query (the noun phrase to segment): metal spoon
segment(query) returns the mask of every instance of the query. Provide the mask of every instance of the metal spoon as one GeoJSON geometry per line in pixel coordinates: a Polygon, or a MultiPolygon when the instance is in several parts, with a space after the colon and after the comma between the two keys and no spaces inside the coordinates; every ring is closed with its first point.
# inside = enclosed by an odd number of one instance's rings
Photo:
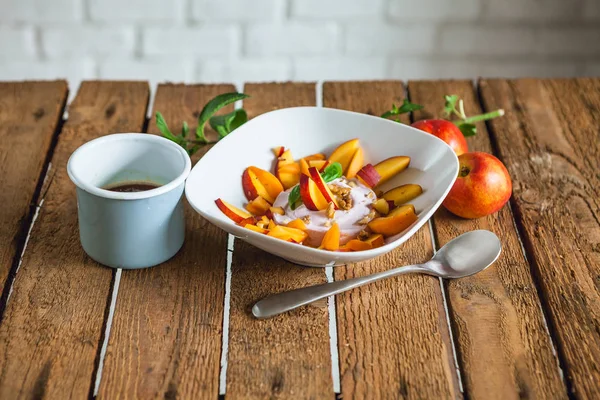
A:
{"type": "Polygon", "coordinates": [[[501,244],[498,238],[494,233],[484,230],[477,230],[463,234],[449,242],[438,251],[431,260],[426,263],[400,267],[366,276],[302,288],[269,296],[256,303],[252,309],[253,315],[258,318],[269,318],[321,299],[370,283],[386,278],[411,273],[422,273],[443,278],[460,278],[475,274],[485,269],[496,261],[501,251],[501,244]]]}

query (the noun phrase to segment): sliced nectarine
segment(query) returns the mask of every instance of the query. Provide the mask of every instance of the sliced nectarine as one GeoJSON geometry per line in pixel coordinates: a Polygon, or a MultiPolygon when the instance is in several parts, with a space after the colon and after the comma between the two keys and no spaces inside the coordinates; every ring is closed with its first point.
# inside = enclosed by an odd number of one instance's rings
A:
{"type": "Polygon", "coordinates": [[[307,226],[306,225],[302,219],[296,219],[291,221],[287,224],[287,228],[288,227],[299,229],[303,231],[305,231],[307,230],[307,226]]]}
{"type": "Polygon", "coordinates": [[[388,216],[376,218],[369,222],[368,226],[374,233],[378,233],[387,236],[392,236],[398,234],[407,228],[418,219],[414,211],[414,207],[408,206],[402,206],[392,213],[388,214],[388,216]]]}
{"type": "Polygon", "coordinates": [[[284,215],[285,213],[284,209],[281,207],[270,207],[270,212],[273,214],[284,215]]]}
{"type": "Polygon", "coordinates": [[[307,162],[317,160],[325,160],[326,158],[327,157],[323,154],[321,153],[317,153],[304,157],[304,158],[307,162]]]}
{"type": "Polygon", "coordinates": [[[248,224],[254,225],[257,221],[257,218],[253,216],[252,217],[246,218],[245,218],[241,221],[236,224],[243,227],[248,224]]]}
{"type": "Polygon", "coordinates": [[[380,198],[373,203],[373,208],[378,212],[383,215],[387,215],[388,214],[390,209],[388,201],[380,198]]]}
{"type": "Polygon", "coordinates": [[[285,150],[284,146],[278,146],[274,148],[273,147],[273,152],[275,156],[275,157],[279,158],[283,154],[285,150]]]}
{"type": "Polygon", "coordinates": [[[294,162],[294,159],[292,155],[291,150],[288,149],[281,153],[278,157],[278,166],[289,164],[294,162]]]}
{"type": "Polygon", "coordinates": [[[292,240],[297,243],[301,243],[308,237],[307,233],[299,229],[282,226],[278,225],[268,231],[268,235],[280,239],[287,241],[292,240]]]}
{"type": "Polygon", "coordinates": [[[364,153],[360,145],[356,150],[356,151],[349,165],[345,176],[349,179],[354,178],[363,165],[364,159],[364,153]]]}
{"type": "Polygon", "coordinates": [[[406,184],[397,187],[388,191],[383,194],[383,198],[390,201],[393,201],[396,206],[401,205],[410,201],[420,195],[423,191],[421,186],[417,184],[406,184]]]}
{"type": "Polygon", "coordinates": [[[414,205],[410,204],[406,204],[404,205],[398,206],[389,212],[388,216],[393,216],[407,212],[408,212],[409,209],[412,213],[416,214],[415,210],[414,205]]]}
{"type": "Polygon", "coordinates": [[[319,172],[314,166],[309,169],[309,174],[311,178],[316,184],[327,203],[333,202],[335,209],[339,208],[337,201],[335,197],[329,188],[326,182],[324,181],[319,172]]]}
{"type": "Polygon", "coordinates": [[[309,175],[309,170],[308,172],[309,166],[308,162],[304,159],[300,159],[299,163],[300,165],[300,169],[302,174],[309,175]]]}
{"type": "Polygon", "coordinates": [[[318,169],[321,173],[330,163],[328,160],[309,160],[308,163],[309,167],[314,167],[318,169]]]}
{"type": "Polygon", "coordinates": [[[246,168],[242,176],[242,186],[245,195],[248,200],[254,200],[256,197],[261,196],[270,203],[273,203],[275,199],[267,190],[255,173],[251,168],[246,168]]]}
{"type": "Polygon", "coordinates": [[[322,249],[334,251],[339,249],[340,243],[339,245],[340,239],[340,229],[338,223],[334,223],[330,228],[325,234],[322,240],[321,244],[319,248],[322,249]]]}
{"type": "Polygon", "coordinates": [[[368,250],[372,248],[372,244],[357,239],[353,239],[349,241],[348,241],[345,246],[349,249],[353,251],[361,251],[368,250]]]}
{"type": "Polygon", "coordinates": [[[298,184],[301,173],[301,169],[300,164],[295,162],[291,162],[286,164],[280,165],[277,171],[277,176],[286,190],[298,184]]]}
{"type": "Polygon", "coordinates": [[[309,176],[302,174],[300,178],[300,195],[302,200],[306,207],[310,210],[317,211],[326,209],[329,203],[325,198],[317,185],[309,176]]]}
{"type": "Polygon", "coordinates": [[[372,234],[363,242],[367,243],[371,243],[372,248],[377,248],[382,246],[386,243],[382,234],[372,234]]]}
{"type": "Polygon", "coordinates": [[[266,234],[270,231],[267,229],[262,228],[255,225],[249,224],[247,224],[243,226],[247,229],[252,230],[259,233],[266,234]]]}
{"type": "Polygon", "coordinates": [[[404,156],[397,156],[395,157],[391,157],[375,165],[375,170],[377,171],[381,178],[378,184],[382,184],[400,172],[407,168],[410,162],[410,157],[404,156]]]}
{"type": "Polygon", "coordinates": [[[372,164],[366,164],[357,172],[357,176],[360,181],[368,187],[373,188],[379,183],[381,179],[380,175],[372,164]]]}
{"type": "Polygon", "coordinates": [[[248,203],[245,208],[252,214],[257,216],[261,216],[265,215],[268,210],[269,210],[272,205],[260,196],[258,196],[253,200],[248,203]]]}
{"type": "Polygon", "coordinates": [[[255,225],[261,228],[267,229],[270,219],[264,215],[263,215],[259,221],[257,221],[255,225]]]}
{"type": "Polygon", "coordinates": [[[283,187],[280,181],[274,175],[267,171],[254,166],[247,168],[253,172],[269,194],[270,198],[276,199],[279,194],[283,191],[283,187]]]}
{"type": "Polygon", "coordinates": [[[330,156],[328,160],[332,163],[335,162],[339,162],[342,166],[343,173],[345,173],[355,153],[359,146],[359,139],[352,139],[342,144],[336,148],[330,156]]]}
{"type": "Polygon", "coordinates": [[[215,202],[218,208],[228,217],[235,222],[238,223],[247,218],[252,218],[252,215],[247,212],[236,207],[226,202],[219,198],[215,202]]]}
{"type": "Polygon", "coordinates": [[[270,230],[274,229],[277,226],[273,220],[269,220],[269,222],[267,228],[270,230]]]}

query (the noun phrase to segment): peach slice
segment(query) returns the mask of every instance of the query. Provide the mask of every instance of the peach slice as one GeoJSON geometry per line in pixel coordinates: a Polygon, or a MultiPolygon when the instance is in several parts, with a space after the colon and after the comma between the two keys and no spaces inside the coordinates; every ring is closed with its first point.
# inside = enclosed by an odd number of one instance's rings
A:
{"type": "Polygon", "coordinates": [[[383,198],[389,201],[393,201],[394,205],[398,206],[408,202],[420,195],[423,191],[421,186],[417,184],[406,184],[397,187],[388,191],[383,194],[383,198]]]}
{"type": "Polygon", "coordinates": [[[339,209],[336,198],[330,190],[326,182],[324,181],[319,172],[315,167],[309,168],[309,172],[311,179],[315,182],[321,193],[327,202],[328,203],[333,202],[335,209],[339,209]]]}
{"type": "Polygon", "coordinates": [[[267,228],[270,230],[274,229],[277,226],[273,220],[271,219],[268,224],[267,228]]]}
{"type": "Polygon", "coordinates": [[[329,203],[325,198],[317,185],[309,176],[302,174],[300,177],[300,195],[303,202],[308,209],[313,211],[317,211],[326,209],[329,203]]]}
{"type": "Polygon", "coordinates": [[[380,175],[372,164],[366,164],[357,172],[357,176],[360,181],[367,186],[371,188],[375,187],[379,183],[381,179],[380,175]]]}
{"type": "Polygon", "coordinates": [[[302,174],[309,175],[309,170],[308,172],[309,166],[308,162],[304,159],[300,159],[299,163],[300,165],[300,169],[302,174]]]}
{"type": "Polygon", "coordinates": [[[393,216],[406,212],[406,210],[411,210],[415,215],[416,213],[414,206],[415,205],[409,204],[404,204],[406,205],[402,205],[395,208],[389,212],[388,217],[393,216]]]}
{"type": "Polygon", "coordinates": [[[414,222],[418,219],[412,206],[401,206],[396,209],[385,217],[374,218],[367,226],[375,233],[381,234],[387,237],[395,235],[401,232],[410,226],[414,222]]]}
{"type": "Polygon", "coordinates": [[[386,243],[382,234],[371,234],[364,242],[366,243],[370,243],[372,247],[373,248],[377,248],[382,246],[386,243]]]}
{"type": "Polygon", "coordinates": [[[321,173],[330,163],[328,160],[311,160],[309,161],[308,162],[308,166],[317,168],[321,173]]]}
{"type": "Polygon", "coordinates": [[[384,199],[380,198],[373,203],[373,208],[379,213],[383,215],[387,215],[389,213],[390,207],[388,201],[384,199]]]}
{"type": "Polygon", "coordinates": [[[304,158],[307,162],[311,161],[320,160],[325,160],[326,158],[327,157],[323,154],[321,153],[317,153],[304,157],[304,158]]]}
{"type": "Polygon", "coordinates": [[[303,231],[307,231],[307,227],[303,220],[299,219],[296,219],[291,221],[285,226],[289,227],[299,229],[303,231]]]}
{"type": "Polygon", "coordinates": [[[267,171],[254,166],[247,168],[253,172],[258,179],[272,198],[276,199],[279,194],[283,191],[283,187],[281,183],[276,176],[267,171]]]}
{"type": "Polygon", "coordinates": [[[277,225],[268,232],[268,236],[276,237],[276,238],[287,241],[293,240],[294,242],[299,243],[303,242],[308,236],[307,233],[299,229],[277,225]]]}
{"type": "Polygon", "coordinates": [[[319,248],[326,250],[335,251],[339,249],[340,243],[339,245],[340,239],[340,229],[338,223],[334,223],[330,228],[325,234],[322,240],[321,244],[319,248]]]}
{"type": "Polygon", "coordinates": [[[252,215],[247,212],[236,207],[226,202],[219,198],[215,202],[218,208],[228,217],[235,222],[238,223],[242,221],[247,218],[252,218],[252,215]]]}
{"type": "Polygon", "coordinates": [[[285,150],[284,146],[278,146],[272,149],[272,150],[276,158],[277,156],[277,158],[281,157],[285,150]]]}
{"type": "Polygon", "coordinates": [[[259,221],[257,221],[255,225],[260,228],[262,228],[267,229],[270,219],[264,215],[263,215],[259,221]]]}
{"type": "Polygon", "coordinates": [[[253,216],[252,217],[246,218],[241,221],[236,224],[243,227],[248,224],[254,225],[257,221],[257,218],[253,216]]]}
{"type": "Polygon", "coordinates": [[[410,157],[404,156],[397,156],[386,159],[375,165],[375,170],[377,171],[381,178],[378,184],[381,184],[387,181],[400,172],[407,168],[410,162],[410,157]]]}
{"type": "Polygon", "coordinates": [[[295,162],[290,149],[289,151],[289,149],[284,151],[277,157],[279,166],[289,164],[295,162]]]}
{"type": "Polygon", "coordinates": [[[355,153],[359,146],[359,139],[352,139],[342,144],[336,148],[330,156],[328,160],[332,163],[335,162],[339,162],[342,166],[343,173],[345,173],[355,153]]]}
{"type": "Polygon", "coordinates": [[[345,247],[353,251],[360,251],[369,250],[372,248],[372,244],[356,239],[352,239],[346,243],[345,247]]]}
{"type": "Polygon", "coordinates": [[[270,207],[270,212],[273,214],[284,215],[285,213],[284,209],[281,207],[270,207]]]}
{"type": "Polygon", "coordinates": [[[247,211],[254,215],[259,216],[264,216],[271,206],[272,205],[259,195],[258,197],[248,203],[245,207],[247,211]]]}
{"type": "Polygon", "coordinates": [[[350,163],[346,172],[346,178],[350,179],[354,178],[363,165],[364,159],[364,153],[361,147],[358,147],[350,163]]]}
{"type": "Polygon", "coordinates": [[[273,203],[275,199],[269,193],[265,187],[262,183],[258,178],[254,171],[249,167],[244,170],[242,177],[242,187],[244,191],[246,198],[250,201],[255,199],[256,197],[261,196],[270,203],[273,203]]]}
{"type": "Polygon", "coordinates": [[[286,190],[298,184],[300,177],[301,173],[301,169],[300,164],[295,162],[291,162],[286,164],[280,165],[277,171],[277,176],[286,190]]]}
{"type": "Polygon", "coordinates": [[[267,229],[262,228],[255,225],[249,224],[247,224],[243,226],[247,229],[252,230],[259,233],[266,234],[270,231],[267,229]]]}

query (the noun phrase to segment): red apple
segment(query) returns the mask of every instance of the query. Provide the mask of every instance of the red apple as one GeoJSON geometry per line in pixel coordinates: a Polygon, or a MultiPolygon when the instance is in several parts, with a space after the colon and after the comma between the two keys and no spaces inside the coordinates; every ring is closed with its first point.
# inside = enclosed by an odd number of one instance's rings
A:
{"type": "Polygon", "coordinates": [[[458,155],[468,152],[468,148],[466,140],[459,128],[452,122],[445,120],[422,120],[413,123],[411,126],[432,134],[447,143],[455,152],[458,155]]]}
{"type": "Polygon", "coordinates": [[[381,175],[380,175],[372,164],[367,164],[361,168],[357,173],[357,177],[367,186],[373,188],[378,184],[381,179],[381,175]]]}
{"type": "Polygon", "coordinates": [[[501,209],[511,196],[512,190],[512,185],[510,177],[506,168],[501,161],[492,155],[481,152],[472,152],[459,155],[459,173],[457,179],[443,203],[449,211],[463,218],[479,218],[496,212],[501,209]]]}

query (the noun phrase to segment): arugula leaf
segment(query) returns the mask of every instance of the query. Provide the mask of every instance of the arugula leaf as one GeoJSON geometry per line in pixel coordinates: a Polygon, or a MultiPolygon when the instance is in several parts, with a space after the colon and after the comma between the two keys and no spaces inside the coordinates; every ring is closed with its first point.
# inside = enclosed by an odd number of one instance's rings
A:
{"type": "MultiPolygon", "coordinates": [[[[222,108],[236,101],[244,99],[250,96],[243,93],[232,92],[234,93],[225,93],[217,96],[207,103],[202,110],[198,118],[198,126],[196,130],[196,135],[199,140],[204,143],[209,143],[204,133],[204,129],[207,122],[222,108]]],[[[223,133],[226,135],[225,130],[221,129],[221,132],[217,131],[220,137],[223,133]]]]}
{"type": "MultiPolygon", "coordinates": [[[[402,104],[399,108],[394,104],[392,104],[392,109],[382,114],[381,117],[387,119],[390,117],[414,111],[420,110],[424,108],[422,105],[411,103],[408,99],[404,99],[402,104]]],[[[399,122],[399,119],[392,119],[398,122],[399,122]]]]}
{"type": "Polygon", "coordinates": [[[449,118],[455,111],[456,113],[456,103],[457,103],[459,99],[458,95],[446,95],[444,96],[445,100],[445,104],[443,112],[443,114],[445,118],[449,118]]]}
{"type": "Polygon", "coordinates": [[[476,135],[476,126],[473,124],[467,123],[463,123],[461,124],[457,124],[457,125],[462,133],[465,137],[468,137],[476,135]]]}
{"type": "Polygon", "coordinates": [[[214,116],[209,119],[210,126],[219,134],[219,139],[223,138],[243,124],[248,120],[246,111],[242,109],[237,109],[230,113],[223,115],[214,116]]]}
{"type": "MultiPolygon", "coordinates": [[[[341,177],[343,172],[342,165],[338,162],[334,162],[326,167],[324,171],[320,173],[321,176],[326,183],[330,182],[341,177]]],[[[288,200],[291,209],[294,210],[302,204],[300,193],[300,188],[297,184],[291,191],[288,200]]]]}

